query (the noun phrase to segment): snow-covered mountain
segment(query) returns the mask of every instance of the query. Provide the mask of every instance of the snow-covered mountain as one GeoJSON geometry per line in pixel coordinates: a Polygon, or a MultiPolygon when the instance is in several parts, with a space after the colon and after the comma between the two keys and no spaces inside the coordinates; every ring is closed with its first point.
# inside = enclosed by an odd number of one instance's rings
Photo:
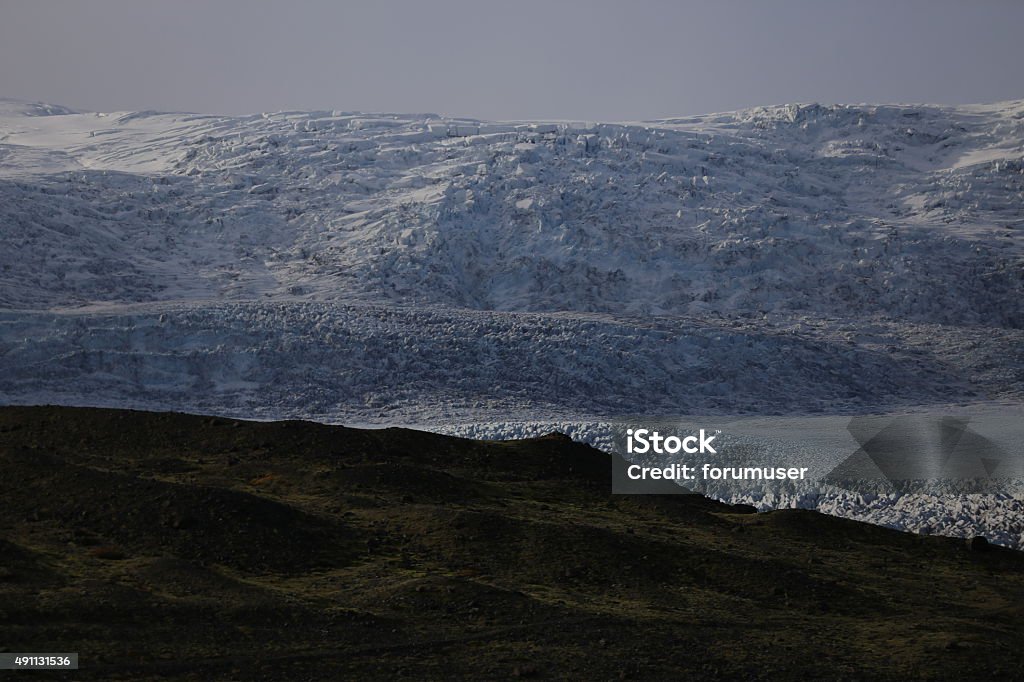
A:
{"type": "Polygon", "coordinates": [[[1022,400],[1024,360],[1024,101],[961,107],[789,105],[696,117],[631,123],[491,122],[416,115],[292,112],[236,117],[150,112],[88,113],[50,105],[0,101],[0,401],[120,405],[264,416],[303,416],[331,421],[400,423],[452,430],[535,421],[580,424],[639,413],[829,413],[1022,400]]]}
{"type": "Polygon", "coordinates": [[[417,420],[457,408],[609,415],[650,410],[801,410],[1020,397],[1024,316],[1024,102],[955,108],[912,106],[788,106],[634,124],[493,123],[417,115],[292,112],[238,118],[145,112],[104,114],[7,101],[0,108],[0,295],[4,325],[1,390],[8,400],[84,398],[221,409],[245,406],[283,414],[417,420]]]}
{"type": "Polygon", "coordinates": [[[789,106],[629,125],[507,124],[447,120],[430,115],[364,115],[335,112],[287,113],[240,118],[151,113],[81,114],[43,105],[6,106],[0,120],[4,289],[0,305],[20,310],[96,303],[205,299],[436,304],[477,310],[667,315],[804,312],[833,317],[876,315],[918,322],[1020,327],[1022,193],[1024,189],[1024,104],[967,108],[789,106]]]}

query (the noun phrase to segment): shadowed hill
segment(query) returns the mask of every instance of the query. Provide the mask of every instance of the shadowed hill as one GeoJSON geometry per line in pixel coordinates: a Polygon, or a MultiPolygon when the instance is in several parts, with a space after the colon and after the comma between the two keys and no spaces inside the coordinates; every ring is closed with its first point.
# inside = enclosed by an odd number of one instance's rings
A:
{"type": "Polygon", "coordinates": [[[305,422],[250,422],[182,414],[53,407],[4,407],[0,416],[0,641],[8,651],[78,651],[82,667],[75,679],[337,679],[362,678],[763,679],[934,679],[1019,678],[1024,674],[1023,555],[940,538],[910,535],[797,510],[756,514],[697,496],[612,497],[608,456],[559,435],[512,442],[471,441],[403,429],[357,430],[305,422]]]}

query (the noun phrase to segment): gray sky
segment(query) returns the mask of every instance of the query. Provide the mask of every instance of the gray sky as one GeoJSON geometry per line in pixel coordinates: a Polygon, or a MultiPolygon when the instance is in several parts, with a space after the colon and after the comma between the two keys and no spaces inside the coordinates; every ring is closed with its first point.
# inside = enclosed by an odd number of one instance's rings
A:
{"type": "Polygon", "coordinates": [[[230,0],[0,0],[0,97],[37,100],[94,110],[154,109],[246,114],[290,108],[440,113],[484,118],[620,120],[707,113],[763,104],[818,101],[823,103],[900,102],[962,103],[1024,98],[1024,3],[1017,0],[868,0],[690,1],[518,0],[511,2],[424,0],[418,2],[297,0],[274,2],[230,0]]]}

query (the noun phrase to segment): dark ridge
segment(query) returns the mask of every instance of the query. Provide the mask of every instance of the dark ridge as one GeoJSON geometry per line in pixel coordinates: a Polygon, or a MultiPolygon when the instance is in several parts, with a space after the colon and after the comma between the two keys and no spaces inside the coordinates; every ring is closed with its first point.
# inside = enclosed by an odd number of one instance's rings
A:
{"type": "MultiPolygon", "coordinates": [[[[1021,679],[1024,675],[1024,555],[983,542],[917,536],[799,510],[760,513],[693,495],[612,496],[610,457],[558,434],[512,442],[472,441],[405,429],[359,430],[300,421],[252,422],[208,416],[67,407],[2,407],[0,415],[0,646],[9,651],[78,651],[81,663],[75,679],[291,680],[433,679],[1021,679]]],[[[35,672],[33,679],[64,679],[57,673],[35,672]]]]}

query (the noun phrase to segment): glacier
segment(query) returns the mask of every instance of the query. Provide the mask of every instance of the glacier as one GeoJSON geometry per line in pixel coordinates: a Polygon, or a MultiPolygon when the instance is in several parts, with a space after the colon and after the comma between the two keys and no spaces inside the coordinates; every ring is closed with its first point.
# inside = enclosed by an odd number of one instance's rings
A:
{"type": "MultiPolygon", "coordinates": [[[[403,425],[482,438],[524,436],[558,429],[600,446],[611,422],[625,414],[850,414],[996,406],[1020,410],[1024,367],[1024,101],[953,107],[921,105],[781,105],[717,114],[637,122],[481,121],[427,113],[281,112],[236,117],[167,112],[83,112],[52,105],[0,99],[0,403],[98,405],[178,410],[254,418],[305,418],[354,425],[403,425]]],[[[839,490],[731,491],[728,498],[764,507],[801,506],[912,530],[988,537],[1014,547],[1024,542],[1018,480],[1003,493],[946,497],[924,491],[871,499],[839,490]]]]}

